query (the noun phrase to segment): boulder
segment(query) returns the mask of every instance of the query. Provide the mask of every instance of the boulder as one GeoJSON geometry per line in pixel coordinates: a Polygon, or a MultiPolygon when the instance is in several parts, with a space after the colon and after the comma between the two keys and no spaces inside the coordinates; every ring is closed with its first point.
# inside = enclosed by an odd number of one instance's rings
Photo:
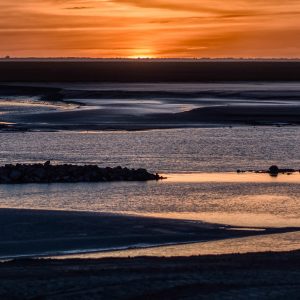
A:
{"type": "Polygon", "coordinates": [[[9,177],[12,181],[16,181],[20,179],[22,175],[22,173],[18,170],[16,169],[15,171],[14,169],[9,173],[9,177]]]}
{"type": "Polygon", "coordinates": [[[279,166],[273,165],[269,168],[269,173],[272,175],[278,175],[278,174],[280,170],[278,167],[279,166]]]}

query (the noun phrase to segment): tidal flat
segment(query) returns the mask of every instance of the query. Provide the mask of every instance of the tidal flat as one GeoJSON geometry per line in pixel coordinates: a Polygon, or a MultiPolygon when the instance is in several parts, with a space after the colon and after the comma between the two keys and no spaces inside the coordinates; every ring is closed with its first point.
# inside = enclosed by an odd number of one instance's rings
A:
{"type": "Polygon", "coordinates": [[[48,130],[122,130],[126,131],[137,130],[236,126],[299,126],[300,109],[299,102],[300,91],[298,82],[255,82],[193,83],[88,83],[44,83],[38,82],[4,83],[0,84],[0,117],[1,125],[0,129],[13,131],[48,130]]]}
{"type": "Polygon", "coordinates": [[[0,75],[0,164],[39,164],[49,160],[55,164],[96,164],[103,167],[145,168],[154,174],[158,172],[168,179],[161,181],[142,182],[54,183],[15,185],[4,184],[0,186],[0,219],[1,231],[0,254],[3,261],[0,265],[0,298],[7,299],[141,299],[181,298],[196,299],[279,299],[286,297],[297,299],[299,292],[299,196],[300,188],[299,173],[283,174],[273,177],[268,174],[237,174],[235,170],[266,170],[273,164],[282,168],[299,170],[300,111],[299,62],[188,62],[140,63],[120,62],[115,73],[116,64],[111,62],[25,62],[0,62],[3,71],[0,75]],[[32,72],[26,77],[29,66],[32,72]],[[256,72],[261,66],[264,72],[256,72]]]}
{"type": "Polygon", "coordinates": [[[0,259],[50,256],[111,251],[139,248],[147,248],[168,245],[187,244],[191,243],[213,241],[264,235],[290,233],[299,231],[299,227],[283,227],[279,228],[263,227],[257,227],[251,228],[209,223],[198,221],[123,215],[91,212],[61,211],[13,209],[0,209],[1,236],[0,249],[0,259]]]}

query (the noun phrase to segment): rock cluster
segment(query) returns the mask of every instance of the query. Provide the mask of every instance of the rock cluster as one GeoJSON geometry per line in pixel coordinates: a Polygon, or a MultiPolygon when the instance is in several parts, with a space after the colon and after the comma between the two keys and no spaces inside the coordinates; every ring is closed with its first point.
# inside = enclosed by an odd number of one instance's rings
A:
{"type": "Polygon", "coordinates": [[[59,165],[51,165],[50,160],[43,164],[18,164],[14,165],[10,164],[0,167],[0,184],[32,183],[51,183],[58,182],[56,183],[95,182],[118,181],[142,181],[159,180],[163,178],[157,174],[152,174],[144,169],[131,169],[119,167],[111,168],[109,167],[105,168],[101,168],[96,165],[85,165],[83,166],[67,164],[59,165]]]}
{"type": "Polygon", "coordinates": [[[238,169],[237,172],[238,173],[244,173],[248,172],[253,173],[267,173],[273,176],[277,176],[279,174],[291,174],[296,172],[300,172],[300,170],[285,168],[281,168],[277,167],[279,166],[273,165],[267,170],[242,170],[238,169]]]}

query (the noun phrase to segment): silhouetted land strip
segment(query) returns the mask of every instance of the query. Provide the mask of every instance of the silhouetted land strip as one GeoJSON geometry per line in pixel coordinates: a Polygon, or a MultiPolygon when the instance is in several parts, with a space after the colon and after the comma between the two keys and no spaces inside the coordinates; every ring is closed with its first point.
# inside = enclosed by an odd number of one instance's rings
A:
{"type": "Polygon", "coordinates": [[[152,174],[144,169],[133,169],[123,168],[119,166],[114,168],[107,167],[105,168],[100,168],[96,165],[83,165],[85,166],[67,164],[59,165],[51,165],[50,161],[48,161],[44,164],[18,164],[14,165],[10,164],[0,167],[0,184],[10,184],[33,183],[65,183],[88,182],[98,182],[121,181],[142,181],[159,180],[163,178],[157,174],[152,174]]]}
{"type": "Polygon", "coordinates": [[[252,299],[299,299],[300,289],[300,251],[293,252],[273,253],[259,253],[236,255],[166,258],[145,257],[135,258],[119,258],[95,260],[19,260],[0,264],[0,298],[5,299],[80,299],[84,300],[91,299],[186,299],[252,299]]]}
{"type": "Polygon", "coordinates": [[[153,60],[145,61],[124,61],[120,60],[112,61],[26,61],[2,61],[0,63],[0,81],[3,82],[104,82],[212,82],[221,81],[225,82],[238,81],[300,81],[300,61],[241,61],[196,61],[157,61],[153,60]]]}

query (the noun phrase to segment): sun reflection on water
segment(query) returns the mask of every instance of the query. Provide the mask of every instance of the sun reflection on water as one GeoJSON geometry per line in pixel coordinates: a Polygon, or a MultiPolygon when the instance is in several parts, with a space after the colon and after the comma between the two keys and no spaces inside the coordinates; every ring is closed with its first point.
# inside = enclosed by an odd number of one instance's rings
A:
{"type": "Polygon", "coordinates": [[[166,178],[166,181],[176,183],[200,183],[211,182],[234,183],[295,183],[300,183],[300,173],[296,172],[291,174],[280,174],[275,177],[265,173],[256,173],[244,172],[246,173],[228,172],[221,173],[186,173],[162,174],[162,176],[166,178]]]}

